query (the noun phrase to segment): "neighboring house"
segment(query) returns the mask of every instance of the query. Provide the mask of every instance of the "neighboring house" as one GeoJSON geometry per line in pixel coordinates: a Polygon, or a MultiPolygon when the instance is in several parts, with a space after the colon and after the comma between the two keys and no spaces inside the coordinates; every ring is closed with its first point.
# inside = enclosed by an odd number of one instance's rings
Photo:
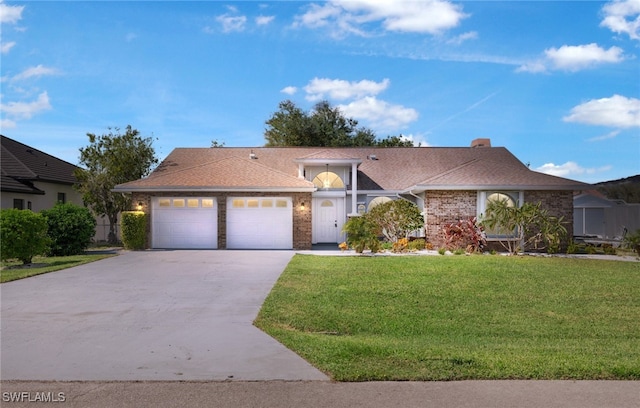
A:
{"type": "Polygon", "coordinates": [[[574,198],[574,225],[573,232],[574,236],[586,239],[592,239],[604,241],[619,241],[625,236],[625,231],[629,233],[633,233],[640,228],[640,204],[629,204],[621,200],[611,200],[606,198],[596,191],[589,191],[579,195],[574,198]]]}
{"type": "Polygon", "coordinates": [[[479,139],[468,148],[335,148],[309,147],[237,148],[177,148],[146,178],[116,186],[114,191],[132,193],[133,209],[139,207],[149,214],[148,233],[148,248],[196,248],[309,249],[315,243],[340,243],[346,238],[341,229],[349,217],[361,215],[377,203],[397,199],[406,199],[416,203],[424,214],[425,228],[419,233],[435,244],[439,243],[442,226],[460,219],[482,215],[489,199],[505,198],[517,205],[526,202],[540,202],[553,215],[565,217],[569,232],[573,230],[573,192],[592,188],[588,184],[531,171],[505,148],[491,147],[488,139],[479,139]]]}
{"type": "Polygon", "coordinates": [[[35,212],[51,208],[58,202],[68,202],[83,206],[82,197],[73,187],[76,180],[74,173],[76,166],[36,149],[4,136],[1,136],[1,178],[0,182],[1,192],[1,208],[29,209],[35,212]]]}
{"type": "MultiPolygon", "coordinates": [[[[2,135],[0,135],[1,139],[0,176],[1,202],[1,208],[29,209],[35,212],[52,208],[57,202],[70,203],[83,206],[82,195],[72,187],[77,181],[74,175],[74,170],[79,167],[2,135]]],[[[109,226],[105,219],[97,218],[98,224],[94,239],[98,241],[106,240],[109,226]]]]}

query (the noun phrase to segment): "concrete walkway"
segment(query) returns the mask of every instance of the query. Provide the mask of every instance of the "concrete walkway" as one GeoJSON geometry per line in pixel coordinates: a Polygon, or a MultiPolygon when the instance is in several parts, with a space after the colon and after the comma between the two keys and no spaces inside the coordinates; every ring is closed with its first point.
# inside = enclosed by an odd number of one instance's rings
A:
{"type": "Polygon", "coordinates": [[[327,380],[326,376],[272,338],[252,325],[262,303],[293,255],[293,251],[154,251],[132,252],[124,251],[119,256],[65,270],[0,285],[1,303],[1,380],[119,380],[327,380]]]}

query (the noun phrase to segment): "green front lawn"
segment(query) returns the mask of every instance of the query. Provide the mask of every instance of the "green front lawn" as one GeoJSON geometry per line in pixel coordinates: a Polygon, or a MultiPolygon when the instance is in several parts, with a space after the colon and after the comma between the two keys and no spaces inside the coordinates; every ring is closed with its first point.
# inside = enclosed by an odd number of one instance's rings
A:
{"type": "Polygon", "coordinates": [[[430,256],[382,257],[338,257],[295,255],[263,305],[255,324],[338,381],[396,380],[529,379],[640,379],[640,263],[557,258],[482,256],[444,257],[430,256]]]}
{"type": "Polygon", "coordinates": [[[22,265],[22,262],[15,260],[1,263],[2,268],[0,271],[0,283],[2,283],[60,270],[76,266],[106,258],[115,254],[89,254],[61,257],[43,257],[37,256],[33,258],[31,265],[22,265]]]}

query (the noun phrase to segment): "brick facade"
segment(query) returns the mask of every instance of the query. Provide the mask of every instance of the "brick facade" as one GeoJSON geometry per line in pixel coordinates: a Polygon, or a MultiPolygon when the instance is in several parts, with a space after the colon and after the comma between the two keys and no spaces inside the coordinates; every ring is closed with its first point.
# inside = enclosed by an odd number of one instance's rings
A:
{"type": "MultiPolygon", "coordinates": [[[[441,232],[443,225],[455,222],[459,220],[477,216],[477,191],[425,191],[425,233],[427,240],[437,246],[441,245],[442,239],[441,232]]],[[[573,232],[573,191],[524,191],[524,202],[541,203],[541,207],[549,211],[550,216],[562,217],[568,232],[568,240],[573,232]]],[[[568,243],[564,241],[562,248],[568,243]]]]}
{"type": "Polygon", "coordinates": [[[541,203],[541,208],[546,209],[550,215],[558,218],[563,217],[564,226],[567,230],[567,235],[565,240],[561,244],[561,250],[565,249],[572,237],[573,233],[573,191],[525,191],[524,196],[525,198],[525,202],[537,203],[541,203]]]}
{"type": "Polygon", "coordinates": [[[312,233],[311,193],[274,193],[270,192],[258,193],[238,193],[216,192],[192,192],[190,193],[132,193],[132,209],[136,209],[139,202],[142,206],[142,210],[149,215],[147,227],[147,248],[151,248],[151,225],[153,221],[153,215],[151,210],[151,203],[152,197],[213,197],[217,199],[218,219],[218,249],[226,249],[227,245],[226,222],[226,209],[227,197],[291,197],[293,205],[293,249],[300,250],[306,250],[311,249],[312,233]],[[303,202],[305,205],[304,211],[301,207],[303,202]]]}
{"type": "Polygon", "coordinates": [[[440,246],[442,239],[441,232],[442,228],[445,224],[476,216],[477,210],[477,191],[441,191],[425,191],[425,233],[427,241],[432,243],[437,246],[440,246]]]}

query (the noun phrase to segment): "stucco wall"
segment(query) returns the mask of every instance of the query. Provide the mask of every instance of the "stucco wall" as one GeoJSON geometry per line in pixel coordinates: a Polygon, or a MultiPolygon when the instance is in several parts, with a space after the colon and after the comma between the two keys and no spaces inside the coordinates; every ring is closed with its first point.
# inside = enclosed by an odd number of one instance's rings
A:
{"type": "Polygon", "coordinates": [[[311,193],[274,193],[270,192],[260,193],[238,193],[195,192],[191,193],[132,193],[132,210],[136,210],[138,203],[142,204],[142,211],[146,212],[149,216],[149,222],[147,226],[147,248],[151,247],[151,228],[153,214],[150,210],[152,197],[215,197],[217,201],[218,215],[218,249],[225,249],[227,245],[226,222],[226,203],[228,197],[292,197],[293,209],[293,247],[298,250],[311,249],[312,236],[311,205],[311,193]],[[301,205],[304,201],[305,209],[301,210],[301,205]]]}
{"type": "Polygon", "coordinates": [[[45,191],[44,195],[29,194],[9,192],[2,192],[1,204],[1,208],[13,208],[13,199],[22,199],[24,202],[24,209],[28,209],[28,203],[31,202],[31,209],[35,212],[39,212],[43,210],[52,208],[58,202],[58,193],[65,193],[67,202],[82,206],[82,196],[70,185],[42,182],[33,182],[34,186],[39,189],[45,191]]]}

